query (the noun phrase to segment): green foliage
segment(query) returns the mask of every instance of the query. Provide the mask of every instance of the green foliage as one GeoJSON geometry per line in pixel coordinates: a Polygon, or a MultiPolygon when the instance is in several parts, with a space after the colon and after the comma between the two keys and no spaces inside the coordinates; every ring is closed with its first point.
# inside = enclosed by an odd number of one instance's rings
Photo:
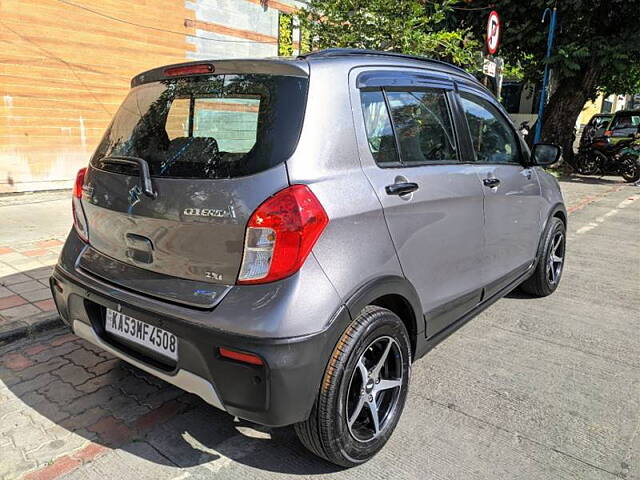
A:
{"type": "Polygon", "coordinates": [[[588,85],[588,95],[593,96],[598,90],[621,93],[640,90],[640,7],[637,0],[530,0],[524,2],[519,0],[468,0],[458,2],[456,13],[463,26],[472,28],[478,37],[484,35],[487,13],[491,7],[499,10],[503,23],[502,45],[499,53],[508,63],[520,65],[525,79],[538,83],[543,71],[549,16],[545,24],[541,23],[542,14],[547,7],[552,8],[557,2],[558,24],[554,53],[550,61],[556,82],[571,81],[578,83],[589,73],[595,75],[595,81],[588,85]]]}
{"type": "Polygon", "coordinates": [[[480,43],[471,36],[468,29],[459,28],[452,21],[452,7],[457,0],[426,1],[422,0],[309,0],[306,7],[299,12],[302,26],[314,40],[313,49],[319,49],[335,47],[372,49],[427,56],[445,60],[464,67],[478,68],[475,52],[481,48],[480,43]]]}
{"type": "Polygon", "coordinates": [[[288,14],[280,13],[279,18],[278,56],[289,56],[293,55],[293,14],[288,14]]]}

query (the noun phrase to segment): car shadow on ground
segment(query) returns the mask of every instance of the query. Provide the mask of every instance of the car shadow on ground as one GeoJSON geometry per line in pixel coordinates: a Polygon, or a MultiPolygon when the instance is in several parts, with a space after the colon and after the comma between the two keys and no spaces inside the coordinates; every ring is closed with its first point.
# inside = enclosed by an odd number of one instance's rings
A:
{"type": "Polygon", "coordinates": [[[577,183],[588,185],[623,185],[627,183],[620,177],[619,179],[611,178],[612,177],[605,178],[602,176],[587,176],[574,173],[569,175],[562,175],[557,179],[562,182],[577,183]]]}
{"type": "MultiPolygon", "coordinates": [[[[40,335],[39,339],[0,346],[0,399],[14,413],[15,425],[20,424],[19,415],[25,415],[31,419],[39,448],[20,447],[20,442],[3,448],[20,449],[9,458],[21,457],[40,466],[70,453],[88,440],[112,448],[120,448],[153,462],[185,468],[206,464],[208,470],[224,466],[231,461],[282,474],[327,474],[340,468],[314,456],[301,445],[291,427],[269,428],[236,419],[199,399],[116,358],[72,334],[66,328],[40,335]],[[58,432],[49,437],[41,432],[58,432]],[[139,448],[145,442],[153,448],[139,448]]],[[[11,432],[11,422],[0,424],[0,435],[32,435],[29,431],[11,432]]]]}

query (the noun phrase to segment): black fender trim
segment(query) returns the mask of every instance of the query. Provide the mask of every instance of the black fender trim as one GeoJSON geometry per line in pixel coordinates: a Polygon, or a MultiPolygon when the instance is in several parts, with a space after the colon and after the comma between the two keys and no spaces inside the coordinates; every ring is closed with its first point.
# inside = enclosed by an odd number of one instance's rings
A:
{"type": "Polygon", "coordinates": [[[563,220],[566,227],[568,217],[567,212],[565,207],[562,203],[558,202],[552,206],[549,210],[542,229],[536,253],[534,264],[531,269],[531,274],[533,274],[537,265],[542,252],[544,246],[543,241],[546,236],[547,231],[549,224],[551,218],[555,217],[558,213],[562,214],[563,220]]]}
{"type": "Polygon", "coordinates": [[[388,275],[374,279],[362,285],[352,294],[349,297],[345,304],[352,319],[356,317],[363,308],[373,303],[380,298],[389,295],[396,295],[402,297],[410,307],[412,318],[403,320],[411,322],[410,334],[412,331],[415,336],[414,354],[420,348],[425,336],[424,334],[426,326],[420,299],[413,285],[404,277],[392,275],[388,275]]]}

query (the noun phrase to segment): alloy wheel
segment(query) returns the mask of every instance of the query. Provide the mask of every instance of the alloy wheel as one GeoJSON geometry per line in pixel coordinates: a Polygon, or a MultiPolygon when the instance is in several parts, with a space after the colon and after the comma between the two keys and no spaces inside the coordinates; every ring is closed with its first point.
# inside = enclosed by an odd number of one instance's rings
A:
{"type": "Polygon", "coordinates": [[[359,358],[349,383],[346,400],[346,421],[349,431],[354,439],[361,442],[370,441],[378,437],[395,414],[403,383],[403,359],[401,351],[396,341],[388,336],[382,336],[371,342],[359,358]]]}
{"type": "Polygon", "coordinates": [[[556,285],[559,281],[563,266],[564,258],[564,236],[562,232],[558,232],[554,235],[547,261],[547,267],[546,271],[547,275],[547,279],[551,285],[556,285]]]}

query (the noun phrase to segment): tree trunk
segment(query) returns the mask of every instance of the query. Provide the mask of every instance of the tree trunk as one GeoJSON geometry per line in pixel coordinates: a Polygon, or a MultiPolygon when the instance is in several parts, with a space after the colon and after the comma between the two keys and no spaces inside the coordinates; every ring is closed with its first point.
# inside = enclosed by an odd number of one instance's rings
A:
{"type": "Polygon", "coordinates": [[[573,147],[575,123],[587,100],[591,98],[596,91],[596,82],[600,72],[599,68],[592,65],[581,71],[577,77],[562,80],[551,97],[545,111],[542,133],[542,142],[557,144],[562,147],[565,161],[571,161],[573,157],[573,147]]]}

